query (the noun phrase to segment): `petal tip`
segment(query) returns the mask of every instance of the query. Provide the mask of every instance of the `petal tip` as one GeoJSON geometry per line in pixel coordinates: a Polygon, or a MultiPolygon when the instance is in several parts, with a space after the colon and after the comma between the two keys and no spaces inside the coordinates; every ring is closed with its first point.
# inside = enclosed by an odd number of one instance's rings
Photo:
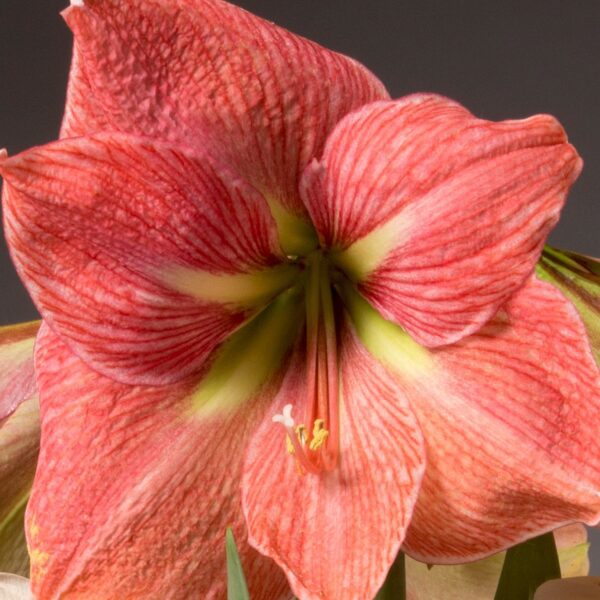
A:
{"type": "Polygon", "coordinates": [[[8,155],[8,151],[4,148],[0,148],[0,176],[5,178],[6,176],[6,164],[8,160],[9,156],[8,155]]]}

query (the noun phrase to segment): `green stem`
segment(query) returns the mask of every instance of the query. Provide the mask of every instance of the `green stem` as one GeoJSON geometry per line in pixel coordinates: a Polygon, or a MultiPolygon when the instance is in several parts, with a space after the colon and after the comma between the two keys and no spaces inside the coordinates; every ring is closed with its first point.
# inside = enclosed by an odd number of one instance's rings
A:
{"type": "Polygon", "coordinates": [[[546,581],[552,579],[557,579],[561,577],[560,564],[553,534],[550,532],[527,541],[509,549],[507,552],[494,600],[531,600],[537,588],[546,581]]]}
{"type": "Polygon", "coordinates": [[[406,600],[406,587],[405,558],[403,552],[399,552],[389,571],[386,579],[382,587],[374,600],[406,600]]]}

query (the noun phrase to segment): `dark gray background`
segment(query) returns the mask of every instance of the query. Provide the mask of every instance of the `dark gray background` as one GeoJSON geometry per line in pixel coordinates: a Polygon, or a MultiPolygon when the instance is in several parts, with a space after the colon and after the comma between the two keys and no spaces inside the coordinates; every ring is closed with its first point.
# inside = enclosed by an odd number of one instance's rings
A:
{"type": "MultiPolygon", "coordinates": [[[[600,2],[596,0],[538,0],[498,2],[478,0],[238,0],[238,4],[289,29],[362,61],[382,79],[394,97],[418,91],[433,91],[457,99],[477,115],[491,119],[520,118],[543,111],[559,117],[585,162],[584,171],[572,192],[560,224],[550,238],[554,244],[596,256],[600,255],[600,241],[597,235],[600,212],[600,141],[599,134],[600,88],[600,2]]],[[[58,13],[67,3],[62,0],[0,0],[0,147],[5,146],[11,154],[56,138],[61,117],[70,55],[71,36],[58,13]]],[[[30,319],[37,314],[11,267],[4,243],[0,248],[0,324],[30,319]]],[[[600,534],[592,532],[597,548],[592,553],[592,572],[600,576],[600,534]]]]}

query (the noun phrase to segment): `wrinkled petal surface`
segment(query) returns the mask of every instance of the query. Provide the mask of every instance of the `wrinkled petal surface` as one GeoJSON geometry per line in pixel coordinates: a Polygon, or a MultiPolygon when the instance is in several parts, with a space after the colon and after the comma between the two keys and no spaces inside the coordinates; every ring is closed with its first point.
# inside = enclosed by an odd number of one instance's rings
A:
{"type": "MultiPolygon", "coordinates": [[[[407,600],[493,600],[506,553],[499,553],[493,556],[475,562],[462,565],[435,565],[431,568],[406,556],[406,574],[407,600]]],[[[587,575],[589,568],[587,533],[584,525],[576,524],[559,529],[554,532],[559,558],[562,577],[575,577],[587,575]]]]}
{"type": "Polygon", "coordinates": [[[208,143],[220,148],[225,158],[256,185],[265,190],[294,213],[302,214],[304,210],[297,194],[298,175],[309,160],[320,153],[328,132],[347,113],[370,101],[388,97],[384,87],[373,75],[353,60],[324,49],[220,0],[129,0],[85,0],[82,5],[69,8],[64,15],[75,35],[77,56],[71,77],[69,100],[63,135],[81,135],[109,123],[112,130],[186,143],[194,147],[208,143]],[[209,136],[198,138],[200,131],[209,136]]]}
{"type": "Polygon", "coordinates": [[[35,395],[35,378],[33,360],[33,348],[35,339],[40,323],[35,322],[0,327],[0,428],[4,419],[14,412],[22,402],[35,395]]]}
{"type": "Polygon", "coordinates": [[[131,136],[107,134],[93,137],[65,140],[25,152],[0,164],[0,171],[7,181],[4,198],[6,234],[18,269],[45,320],[64,338],[69,346],[95,369],[121,381],[133,383],[167,383],[197,371],[214,348],[253,312],[230,303],[228,294],[196,298],[193,291],[178,287],[172,276],[180,271],[187,282],[196,276],[210,282],[199,287],[208,291],[229,287],[246,289],[235,278],[263,273],[281,259],[275,224],[261,195],[242,180],[210,162],[206,155],[198,156],[185,149],[131,136]]]}
{"type": "Polygon", "coordinates": [[[235,414],[202,421],[190,413],[189,398],[195,384],[188,379],[172,386],[138,387],[119,384],[93,372],[47,328],[41,336],[36,354],[41,402],[43,443],[35,482],[27,514],[27,531],[32,560],[33,593],[42,598],[74,597],[95,598],[222,598],[225,594],[225,529],[232,525],[253,598],[269,600],[288,597],[286,580],[274,563],[248,548],[241,510],[238,485],[245,442],[275,392],[269,387],[235,414]]]}
{"type": "Polygon", "coordinates": [[[30,397],[19,405],[15,412],[0,425],[0,571],[22,575],[29,575],[29,558],[25,541],[24,514],[35,472],[40,440],[39,408],[37,397],[30,397]]]}
{"type": "Polygon", "coordinates": [[[415,95],[393,102],[376,102],[345,117],[329,138],[321,162],[309,166],[302,185],[305,201],[323,243],[338,253],[338,262],[358,283],[363,294],[385,317],[405,327],[418,342],[429,347],[453,343],[479,329],[524,282],[535,267],[546,236],[556,222],[568,190],[578,174],[582,164],[558,122],[544,114],[521,121],[490,122],[478,119],[457,103],[435,95],[415,95]]]}
{"type": "Polygon", "coordinates": [[[427,468],[404,547],[411,556],[428,563],[451,563],[472,561],[569,522],[597,523],[600,516],[600,441],[597,434],[597,416],[600,405],[600,376],[586,339],[585,330],[573,306],[553,287],[533,277],[481,331],[456,345],[433,352],[438,372],[406,388],[423,430],[427,448],[427,468]]]}
{"type": "Polygon", "coordinates": [[[397,553],[408,525],[424,468],[423,440],[417,422],[390,375],[362,347],[351,329],[343,334],[341,346],[340,464],[333,472],[301,475],[293,457],[285,451],[285,430],[270,418],[291,402],[299,419],[304,411],[303,400],[307,395],[304,359],[297,356],[290,366],[272,414],[268,415],[249,446],[243,479],[243,500],[251,544],[264,554],[274,559],[284,570],[296,595],[303,599],[369,599],[374,597],[397,553]]]}
{"type": "Polygon", "coordinates": [[[100,103],[95,98],[82,56],[77,43],[74,43],[65,110],[60,134],[60,138],[79,137],[96,133],[113,131],[114,127],[110,124],[100,103]]]}

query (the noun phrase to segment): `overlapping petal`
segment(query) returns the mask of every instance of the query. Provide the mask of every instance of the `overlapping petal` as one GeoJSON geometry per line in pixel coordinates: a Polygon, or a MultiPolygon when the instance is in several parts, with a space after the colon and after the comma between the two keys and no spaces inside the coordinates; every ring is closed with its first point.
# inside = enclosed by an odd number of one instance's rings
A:
{"type": "Polygon", "coordinates": [[[469,562],[566,523],[579,521],[594,525],[600,519],[600,441],[597,434],[597,416],[600,405],[600,376],[587,342],[585,330],[573,306],[552,286],[532,278],[484,329],[460,343],[433,353],[438,373],[416,385],[405,386],[426,438],[428,465],[404,547],[409,554],[427,563],[469,562]]]}
{"type": "MultiPolygon", "coordinates": [[[[329,598],[372,598],[380,587],[403,539],[417,495],[424,467],[423,441],[417,422],[392,378],[363,348],[351,329],[342,334],[340,365],[341,384],[340,417],[340,463],[335,470],[315,475],[302,475],[292,456],[285,455],[285,431],[268,416],[252,440],[248,450],[243,481],[243,500],[251,544],[259,551],[272,558],[284,569],[297,596],[304,599],[329,598]]],[[[297,356],[290,366],[273,410],[273,414],[291,401],[297,416],[301,420],[307,395],[304,357],[297,356]]]]}
{"type": "Polygon", "coordinates": [[[233,526],[253,598],[273,599],[290,597],[285,579],[273,562],[248,547],[240,504],[239,485],[244,444],[277,389],[267,386],[237,413],[201,420],[190,413],[191,397],[196,383],[194,378],[163,387],[138,387],[119,384],[89,369],[48,328],[41,334],[36,354],[41,406],[43,443],[34,487],[27,514],[27,531],[32,561],[32,588],[38,597],[133,598],[223,598],[226,584],[224,543],[226,527],[233,526]]]}
{"type": "Polygon", "coordinates": [[[330,136],[321,162],[310,165],[302,185],[305,200],[323,243],[337,254],[337,262],[358,281],[363,294],[388,318],[404,326],[419,343],[435,346],[451,343],[471,334],[487,321],[532,272],[548,232],[556,222],[568,190],[582,166],[574,149],[567,143],[564,131],[552,117],[542,115],[522,121],[489,122],[477,119],[457,103],[435,95],[413,95],[395,102],[376,102],[347,116],[330,136]]]}
{"type": "Polygon", "coordinates": [[[29,575],[29,558],[25,542],[24,521],[24,514],[35,471],[40,440],[39,410],[37,397],[33,396],[26,399],[0,426],[0,571],[22,575],[29,575]]]}
{"type": "Polygon", "coordinates": [[[220,0],[127,0],[87,0],[65,11],[65,18],[75,34],[77,59],[71,78],[71,90],[63,135],[72,135],[95,130],[99,120],[94,118],[86,128],[87,116],[102,111],[101,122],[108,122],[113,130],[180,142],[196,147],[207,141],[220,148],[225,158],[255,184],[296,214],[304,214],[304,209],[297,195],[297,177],[309,160],[320,153],[328,133],[345,114],[370,101],[388,97],[384,87],[371,73],[354,61],[318,46],[220,0]],[[89,102],[80,90],[90,89],[89,102]]]}
{"type": "Polygon", "coordinates": [[[600,260],[586,256],[546,246],[537,267],[536,272],[539,278],[549,282],[563,292],[576,308],[586,328],[592,351],[599,366],[600,364],[600,260]]]}
{"type": "Polygon", "coordinates": [[[35,379],[33,361],[33,350],[35,338],[40,324],[38,321],[27,323],[0,327],[0,427],[3,420],[13,413],[22,402],[34,396],[35,392],[35,379]]]}
{"type": "Polygon", "coordinates": [[[253,312],[257,293],[260,298],[262,276],[266,277],[267,294],[286,284],[286,274],[269,268],[277,264],[281,257],[275,223],[262,196],[240,178],[210,162],[206,154],[199,156],[185,149],[141,138],[116,134],[102,134],[94,137],[70,139],[37,148],[2,162],[0,171],[5,178],[5,211],[6,233],[16,265],[42,315],[75,351],[99,371],[126,382],[160,383],[177,380],[199,369],[209,353],[253,312]],[[249,306],[238,302],[247,290],[251,295],[249,306]]]}

